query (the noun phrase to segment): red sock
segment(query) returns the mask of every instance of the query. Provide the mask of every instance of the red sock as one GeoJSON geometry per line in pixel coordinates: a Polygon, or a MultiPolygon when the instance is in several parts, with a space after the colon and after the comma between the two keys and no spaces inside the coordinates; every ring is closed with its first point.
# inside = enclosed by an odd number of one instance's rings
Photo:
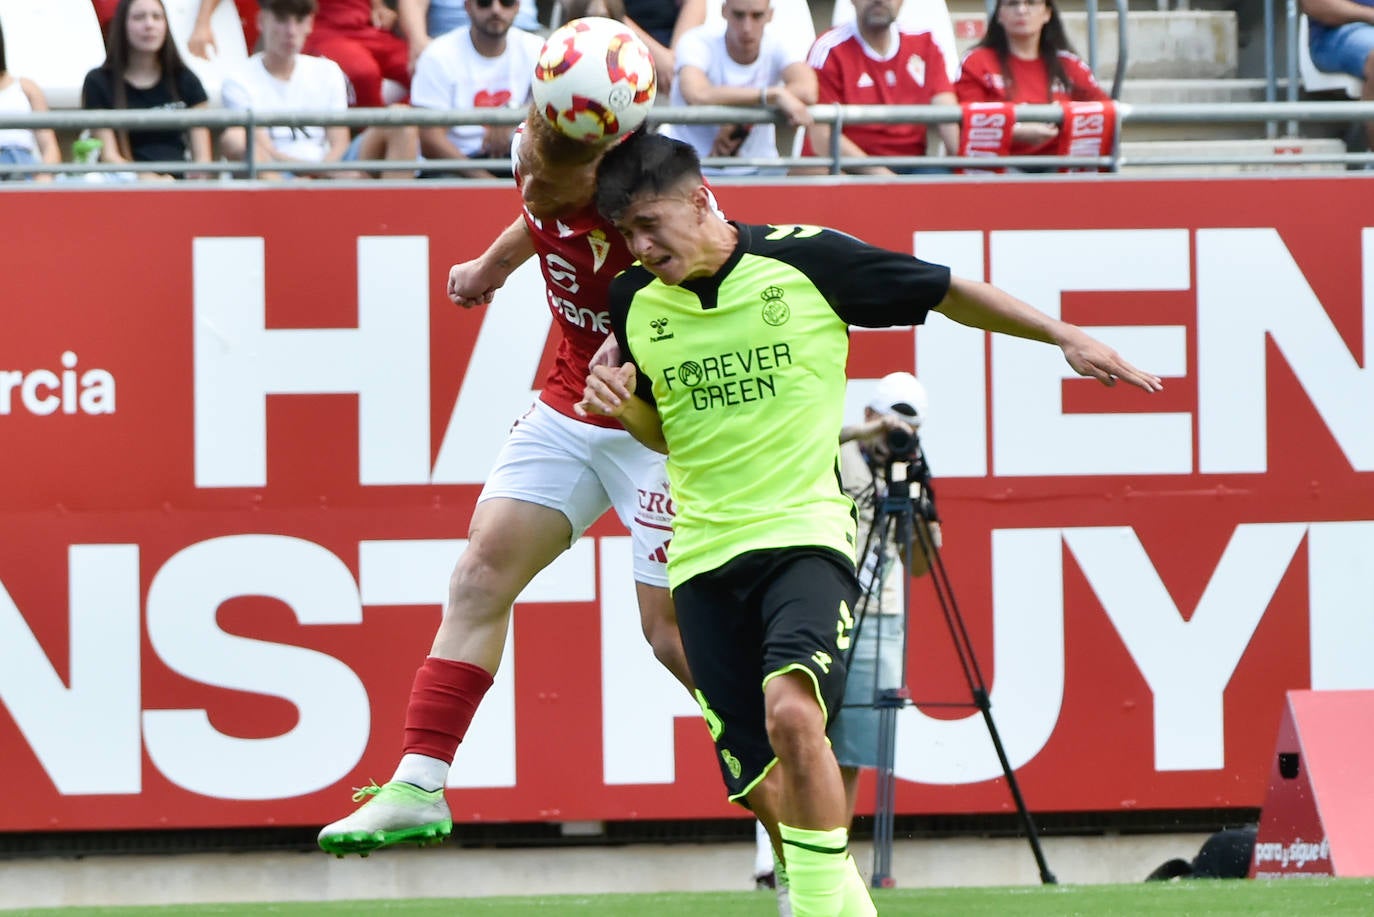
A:
{"type": "Polygon", "coordinates": [[[477,665],[430,656],[417,671],[407,709],[402,752],[420,754],[452,763],[456,750],[466,733],[476,709],[493,682],[493,675],[477,665]]]}

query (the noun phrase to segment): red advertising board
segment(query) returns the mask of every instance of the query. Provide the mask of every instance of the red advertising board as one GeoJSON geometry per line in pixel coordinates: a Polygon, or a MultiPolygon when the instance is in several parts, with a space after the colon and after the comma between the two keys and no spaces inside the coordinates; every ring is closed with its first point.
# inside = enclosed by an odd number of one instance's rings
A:
{"type": "MultiPolygon", "coordinates": [[[[505,189],[420,188],[5,191],[9,237],[0,278],[0,757],[12,786],[0,831],[326,823],[348,809],[349,788],[392,772],[411,675],[427,650],[479,487],[509,424],[529,403],[553,351],[538,273],[527,265],[485,310],[457,310],[442,294],[449,265],[476,254],[517,212],[505,189]]],[[[1156,395],[1075,379],[1052,347],[977,333],[936,317],[925,328],[854,332],[850,364],[854,405],[883,373],[914,368],[932,397],[924,438],[945,530],[945,563],[992,695],[993,712],[1030,807],[1038,812],[1260,805],[1285,690],[1374,688],[1374,370],[1374,229],[1367,228],[1369,182],[1341,177],[1277,180],[1012,182],[720,187],[726,212],[743,221],[828,224],[991,281],[1094,332],[1167,383],[1156,395]]],[[[517,606],[505,663],[455,766],[449,796],[457,821],[689,818],[731,815],[695,704],[656,666],[638,631],[624,530],[606,518],[530,588],[517,606]]],[[[929,587],[914,582],[909,684],[917,705],[899,714],[896,802],[901,813],[1002,812],[1011,806],[984,727],[970,700],[929,587]]]]}

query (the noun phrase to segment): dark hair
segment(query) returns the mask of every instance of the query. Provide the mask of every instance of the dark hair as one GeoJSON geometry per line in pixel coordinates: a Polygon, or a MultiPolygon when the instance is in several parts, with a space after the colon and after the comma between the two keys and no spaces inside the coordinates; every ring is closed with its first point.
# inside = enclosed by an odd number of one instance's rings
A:
{"type": "Polygon", "coordinates": [[[3,27],[0,23],[0,74],[7,72],[7,64],[5,51],[3,27]]]}
{"type": "MultiPolygon", "coordinates": [[[[1043,0],[1050,12],[1050,17],[1041,30],[1038,49],[1039,57],[1046,69],[1050,97],[1047,101],[1053,101],[1054,87],[1056,83],[1068,90],[1070,85],[1067,75],[1059,59],[1059,51],[1074,53],[1074,49],[1066,34],[1055,0],[1043,0]]],[[[997,16],[1006,0],[999,0],[990,14],[985,34],[975,47],[989,47],[995,52],[1000,65],[1008,100],[1012,100],[1014,92],[1014,83],[1009,64],[1010,52],[1008,36],[997,16]]]]}
{"type": "MultiPolygon", "coordinates": [[[[117,109],[127,108],[127,95],[124,75],[129,63],[128,17],[134,0],[120,0],[111,21],[107,41],[107,56],[101,68],[109,74],[113,96],[113,107],[117,109]]],[[[181,57],[172,38],[169,23],[164,41],[156,56],[161,70],[161,84],[165,86],[174,100],[179,100],[179,77],[188,69],[181,57]]],[[[167,18],[164,0],[156,0],[167,18]]]]}
{"type": "Polygon", "coordinates": [[[702,180],[700,161],[692,145],[658,134],[650,133],[641,128],[605,153],[597,169],[595,201],[597,210],[603,218],[613,221],[628,208],[636,197],[646,193],[659,194],[674,188],[688,178],[698,182],[702,180]]]}
{"type": "Polygon", "coordinates": [[[317,0],[259,0],[259,6],[262,10],[279,19],[291,18],[296,19],[302,19],[317,12],[317,0]]]}
{"type": "MultiPolygon", "coordinates": [[[[588,15],[588,9],[596,0],[562,0],[562,22],[565,23],[588,15]]],[[[625,19],[626,13],[623,0],[599,0],[607,9],[607,17],[621,22],[625,19]]]]}

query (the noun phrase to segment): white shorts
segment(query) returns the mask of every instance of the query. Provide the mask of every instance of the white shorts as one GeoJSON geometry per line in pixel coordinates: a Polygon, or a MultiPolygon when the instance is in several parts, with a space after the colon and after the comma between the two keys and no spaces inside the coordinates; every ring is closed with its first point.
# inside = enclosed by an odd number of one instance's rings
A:
{"type": "Polygon", "coordinates": [[[641,445],[625,430],[605,428],[566,417],[540,401],[518,420],[501,449],[477,502],[497,497],[511,498],[555,509],[564,514],[571,524],[573,542],[612,506],[633,537],[635,581],[649,585],[667,587],[666,552],[671,537],[673,517],[664,456],[641,445]]]}

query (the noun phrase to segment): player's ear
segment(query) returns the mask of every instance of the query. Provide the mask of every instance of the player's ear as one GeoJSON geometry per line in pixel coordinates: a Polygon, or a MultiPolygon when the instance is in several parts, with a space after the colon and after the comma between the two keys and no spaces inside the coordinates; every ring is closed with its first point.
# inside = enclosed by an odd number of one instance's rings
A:
{"type": "Polygon", "coordinates": [[[711,210],[711,194],[707,187],[703,184],[697,184],[693,190],[691,196],[691,200],[698,213],[698,217],[699,221],[705,218],[706,214],[711,210]]]}

